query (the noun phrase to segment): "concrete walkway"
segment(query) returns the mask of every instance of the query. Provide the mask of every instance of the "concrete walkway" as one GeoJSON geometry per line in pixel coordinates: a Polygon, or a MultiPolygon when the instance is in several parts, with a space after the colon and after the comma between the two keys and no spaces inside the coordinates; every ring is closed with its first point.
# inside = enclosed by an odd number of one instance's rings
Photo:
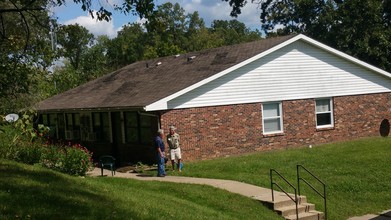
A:
{"type": "MultiPolygon", "coordinates": [[[[120,172],[116,172],[115,177],[128,178],[140,180],[145,181],[156,181],[169,182],[184,183],[195,184],[208,185],[242,195],[248,197],[262,201],[268,202],[272,202],[271,194],[271,190],[269,189],[249,184],[236,181],[228,180],[213,179],[203,178],[187,177],[181,176],[171,176],[159,177],[128,172],[124,173],[120,172]]],[[[101,176],[101,168],[96,168],[87,174],[89,176],[94,176],[96,177],[101,176]]],[[[104,170],[103,176],[111,177],[111,170],[104,170]]],[[[285,198],[285,194],[277,192],[275,192],[275,197],[277,198],[280,196],[285,198]]]]}
{"type": "MultiPolygon", "coordinates": [[[[210,179],[206,178],[201,178],[178,176],[171,176],[159,177],[129,172],[116,172],[114,177],[135,179],[145,181],[159,181],[166,182],[185,183],[194,184],[209,185],[218,188],[226,190],[230,192],[235,193],[254,199],[258,200],[265,203],[272,203],[271,190],[269,189],[249,184],[231,180],[210,179]]],[[[347,220],[391,220],[391,209],[378,215],[371,214],[363,216],[350,218],[347,220]]],[[[101,168],[96,168],[87,174],[88,176],[97,177],[101,176],[101,168]]],[[[284,193],[275,191],[275,201],[279,201],[281,199],[285,199],[286,197],[284,193]]],[[[103,173],[104,176],[111,177],[111,171],[105,169],[103,173]]]]}

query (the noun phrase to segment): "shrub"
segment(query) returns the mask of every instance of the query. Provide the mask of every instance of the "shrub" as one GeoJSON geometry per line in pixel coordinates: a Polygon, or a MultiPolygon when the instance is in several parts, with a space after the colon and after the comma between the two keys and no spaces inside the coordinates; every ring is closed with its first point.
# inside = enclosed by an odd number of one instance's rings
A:
{"type": "Polygon", "coordinates": [[[42,153],[40,163],[42,166],[47,168],[61,172],[62,172],[63,163],[65,155],[64,152],[60,146],[50,145],[52,146],[47,146],[43,152],[42,153]]]}
{"type": "Polygon", "coordinates": [[[79,144],[73,144],[75,145],[68,146],[62,145],[58,145],[48,146],[42,155],[40,163],[45,167],[61,172],[66,173],[72,175],[78,175],[83,176],[93,167],[92,158],[92,153],[90,152],[84,147],[79,144]]]}
{"type": "Polygon", "coordinates": [[[92,153],[90,152],[84,147],[79,144],[74,145],[63,148],[65,149],[65,155],[63,165],[63,171],[61,172],[67,173],[71,175],[85,175],[87,171],[89,171],[93,166],[92,157],[92,153]]]}
{"type": "Polygon", "coordinates": [[[0,157],[12,160],[19,161],[20,152],[24,147],[26,143],[27,143],[22,135],[20,135],[20,131],[13,125],[15,124],[4,124],[1,126],[0,139],[0,157]]]}
{"type": "Polygon", "coordinates": [[[32,165],[40,162],[41,158],[42,152],[44,149],[44,148],[41,144],[33,143],[26,143],[23,145],[21,145],[17,152],[15,160],[19,162],[20,162],[32,165]]]}
{"type": "Polygon", "coordinates": [[[33,126],[32,120],[35,113],[32,111],[27,111],[16,123],[8,123],[0,119],[0,157],[28,164],[34,164],[38,163],[45,167],[61,172],[73,175],[79,175],[83,176],[93,167],[92,158],[92,153],[79,144],[68,144],[68,146],[64,144],[48,145],[49,142],[45,139],[45,135],[48,131],[48,129],[42,125],[38,125],[36,130],[33,126]]]}
{"type": "Polygon", "coordinates": [[[40,125],[38,126],[38,130],[34,129],[33,123],[32,122],[35,115],[35,112],[31,110],[26,110],[28,111],[23,112],[19,120],[15,122],[6,122],[4,119],[0,121],[0,157],[24,163],[31,164],[38,163],[40,159],[42,148],[41,144],[35,142],[35,140],[40,141],[43,135],[47,130],[46,126],[40,125]]]}

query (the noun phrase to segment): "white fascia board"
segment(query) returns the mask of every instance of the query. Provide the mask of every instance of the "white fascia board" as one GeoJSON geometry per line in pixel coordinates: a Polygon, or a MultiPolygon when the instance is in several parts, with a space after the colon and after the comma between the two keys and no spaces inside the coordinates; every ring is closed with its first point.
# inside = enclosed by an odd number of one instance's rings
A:
{"type": "Polygon", "coordinates": [[[353,57],[310,38],[302,34],[296,36],[267,50],[242,62],[235,65],[210,77],[200,81],[190,86],[171,95],[159,100],[144,107],[145,111],[167,110],[168,108],[167,102],[188,92],[210,82],[231,72],[252,62],[276,51],[290,44],[299,40],[302,40],[314,46],[322,49],[366,68],[391,78],[391,74],[381,69],[371,65],[353,57]]]}

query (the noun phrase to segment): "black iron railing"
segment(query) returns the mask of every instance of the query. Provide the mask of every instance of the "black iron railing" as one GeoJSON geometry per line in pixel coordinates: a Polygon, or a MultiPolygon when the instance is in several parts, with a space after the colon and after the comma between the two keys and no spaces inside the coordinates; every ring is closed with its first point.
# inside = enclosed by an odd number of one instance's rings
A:
{"type": "Polygon", "coordinates": [[[314,190],[317,194],[323,198],[324,202],[324,206],[325,220],[327,220],[327,213],[326,194],[326,186],[324,182],[322,181],[311,172],[303,166],[301,165],[297,165],[297,179],[298,193],[299,197],[301,195],[300,190],[300,180],[307,184],[310,188],[314,190]],[[305,179],[301,177],[300,176],[300,171],[301,169],[304,170],[320,183],[323,187],[323,194],[320,192],[314,187],[305,179]]]}
{"type": "Polygon", "coordinates": [[[285,178],[277,171],[273,169],[270,169],[271,190],[272,194],[272,200],[274,203],[274,185],[276,186],[282,191],[295,203],[296,207],[296,216],[297,220],[299,219],[298,208],[298,202],[297,191],[295,187],[285,178]],[[283,180],[294,190],[294,194],[295,198],[291,198],[293,197],[289,194],[277,183],[273,181],[273,172],[275,173],[283,180]]]}

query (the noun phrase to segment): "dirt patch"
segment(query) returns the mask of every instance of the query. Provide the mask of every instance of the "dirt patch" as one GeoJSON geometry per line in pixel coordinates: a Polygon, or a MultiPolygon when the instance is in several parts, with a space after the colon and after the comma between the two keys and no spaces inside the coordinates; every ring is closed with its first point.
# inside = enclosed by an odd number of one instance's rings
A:
{"type": "Polygon", "coordinates": [[[122,167],[116,169],[117,172],[126,173],[143,173],[145,171],[157,170],[157,168],[156,166],[152,166],[142,165],[140,166],[134,165],[130,166],[126,166],[122,167]]]}
{"type": "Polygon", "coordinates": [[[116,169],[117,172],[125,173],[130,172],[135,170],[137,168],[134,166],[124,166],[126,167],[121,167],[116,169]]]}

